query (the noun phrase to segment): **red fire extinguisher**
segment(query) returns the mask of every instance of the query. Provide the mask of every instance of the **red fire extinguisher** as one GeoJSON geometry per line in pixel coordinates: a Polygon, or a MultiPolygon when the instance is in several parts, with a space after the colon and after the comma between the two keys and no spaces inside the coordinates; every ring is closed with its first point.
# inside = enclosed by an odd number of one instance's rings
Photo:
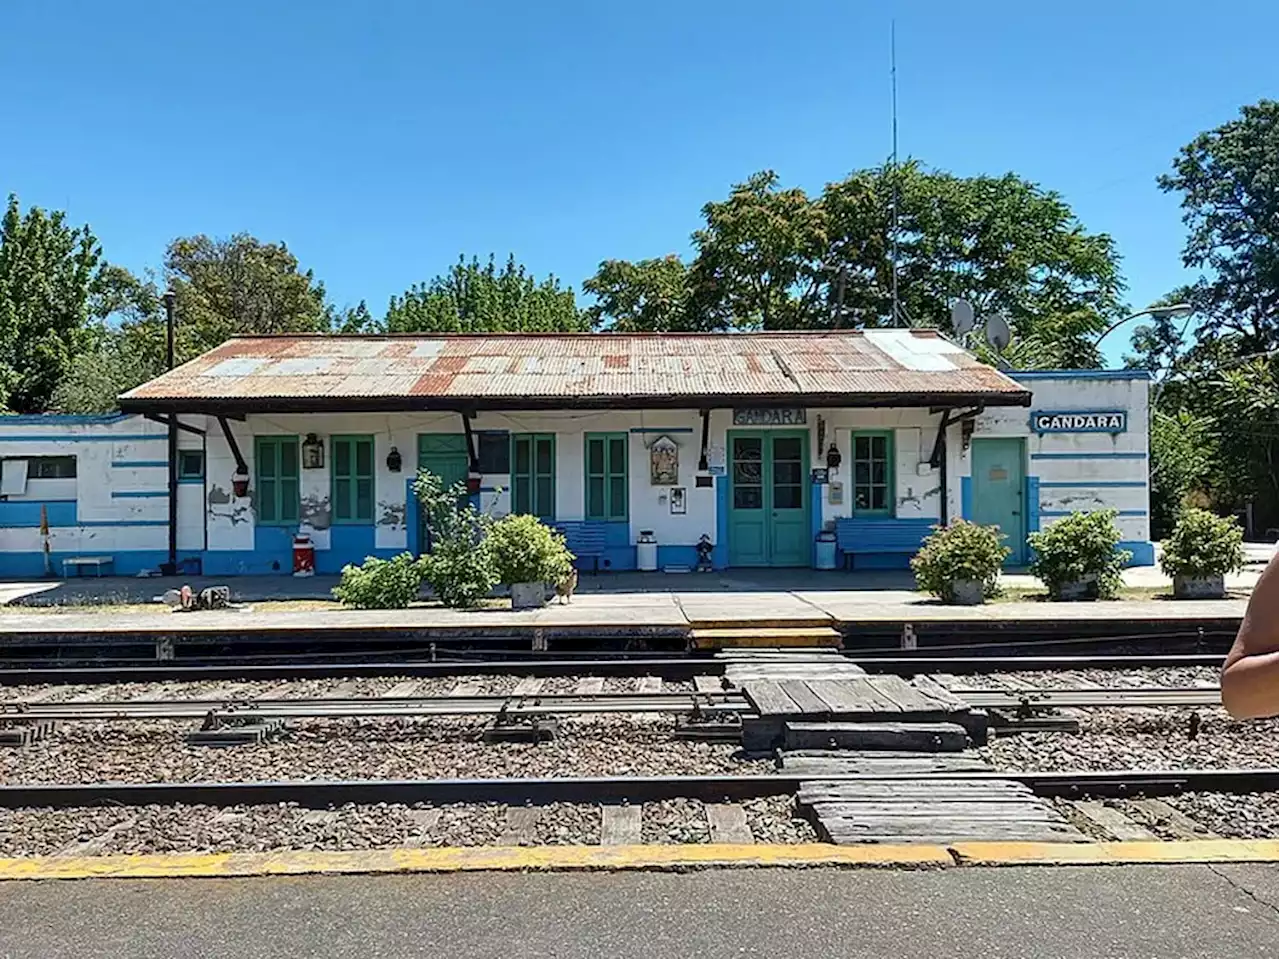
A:
{"type": "Polygon", "coordinates": [[[293,576],[298,577],[307,577],[315,574],[315,547],[307,534],[298,534],[293,537],[293,576]]]}

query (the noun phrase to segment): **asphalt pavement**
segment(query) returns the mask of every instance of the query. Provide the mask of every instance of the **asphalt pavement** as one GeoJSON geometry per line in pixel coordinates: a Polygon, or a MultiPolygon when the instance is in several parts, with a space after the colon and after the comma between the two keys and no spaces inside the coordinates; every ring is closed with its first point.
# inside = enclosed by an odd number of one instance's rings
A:
{"type": "Polygon", "coordinates": [[[1276,866],[1199,865],[975,868],[922,871],[751,870],[668,873],[485,874],[15,883],[1,887],[0,957],[135,959],[291,957],[389,959],[404,957],[606,959],[704,957],[923,959],[936,956],[999,959],[1163,959],[1277,957],[1276,866]]]}

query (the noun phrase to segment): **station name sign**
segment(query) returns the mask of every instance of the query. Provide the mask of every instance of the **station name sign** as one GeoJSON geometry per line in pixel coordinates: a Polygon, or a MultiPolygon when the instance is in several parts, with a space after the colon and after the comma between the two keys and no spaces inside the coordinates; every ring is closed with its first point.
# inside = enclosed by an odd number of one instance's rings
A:
{"type": "Polygon", "coordinates": [[[733,425],[738,426],[769,426],[802,425],[806,424],[806,410],[802,408],[751,409],[733,409],[733,425]]]}
{"type": "Polygon", "coordinates": [[[1033,411],[1031,415],[1031,427],[1035,433],[1052,433],[1091,432],[1118,433],[1127,431],[1127,411],[1033,411]]]}

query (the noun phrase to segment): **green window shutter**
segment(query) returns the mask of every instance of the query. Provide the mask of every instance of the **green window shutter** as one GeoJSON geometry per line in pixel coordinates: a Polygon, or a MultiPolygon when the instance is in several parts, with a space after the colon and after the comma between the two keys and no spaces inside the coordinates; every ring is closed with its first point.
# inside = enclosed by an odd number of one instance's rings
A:
{"type": "Polygon", "coordinates": [[[555,519],[555,457],[554,434],[512,434],[512,510],[516,513],[531,514],[547,522],[555,519]]]}
{"type": "Polygon", "coordinates": [[[333,519],[335,523],[371,523],[373,518],[374,488],[373,461],[373,439],[369,436],[333,436],[331,440],[332,464],[332,501],[333,519]]]}
{"type": "Polygon", "coordinates": [[[626,434],[590,434],[585,434],[585,515],[588,520],[618,522],[628,520],[628,464],[627,455],[628,443],[626,434]]]}
{"type": "Polygon", "coordinates": [[[298,522],[300,508],[299,491],[299,449],[297,437],[271,437],[256,437],[255,449],[256,484],[253,496],[259,525],[289,525],[298,522]]]}
{"type": "Polygon", "coordinates": [[[853,511],[855,516],[893,516],[894,473],[893,433],[888,431],[856,431],[852,433],[853,511]]]}

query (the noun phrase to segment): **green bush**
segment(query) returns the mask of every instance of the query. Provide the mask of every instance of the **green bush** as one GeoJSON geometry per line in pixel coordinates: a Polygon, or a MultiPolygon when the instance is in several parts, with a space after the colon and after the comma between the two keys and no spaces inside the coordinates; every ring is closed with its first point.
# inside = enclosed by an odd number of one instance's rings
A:
{"type": "Polygon", "coordinates": [[[500,582],[507,585],[518,583],[560,583],[569,574],[574,556],[567,548],[564,537],[532,516],[512,514],[496,522],[488,529],[486,540],[500,582]]]}
{"type": "Polygon", "coordinates": [[[405,552],[389,560],[367,557],[362,565],[348,564],[342,570],[340,583],[332,589],[332,594],[345,605],[366,609],[382,609],[405,608],[418,597],[424,578],[425,569],[410,553],[405,552]]]}
{"type": "Polygon", "coordinates": [[[1005,538],[997,526],[982,526],[963,520],[958,520],[946,527],[935,527],[911,562],[918,588],[951,603],[954,599],[953,585],[958,579],[982,583],[984,596],[989,598],[998,594],[998,576],[1004,562],[1011,551],[1000,542],[1005,538]]]}
{"type": "Polygon", "coordinates": [[[1051,599],[1060,599],[1065,585],[1075,582],[1093,582],[1099,598],[1114,598],[1122,584],[1121,570],[1132,554],[1118,548],[1121,534],[1115,523],[1118,511],[1109,509],[1086,513],[1078,511],[1041,532],[1031,534],[1027,541],[1036,554],[1029,568],[1031,573],[1044,581],[1051,599]]]}
{"type": "Polygon", "coordinates": [[[425,522],[427,541],[420,561],[426,580],[439,600],[449,607],[472,607],[487,597],[499,580],[485,534],[493,524],[492,518],[472,506],[464,483],[445,488],[440,477],[422,469],[415,480],[414,486],[425,522]]]}
{"type": "Polygon", "coordinates": [[[1242,545],[1243,531],[1234,518],[1222,518],[1205,509],[1187,508],[1181,512],[1171,534],[1164,540],[1160,566],[1166,575],[1189,577],[1216,577],[1243,569],[1245,557],[1242,545]]]}

